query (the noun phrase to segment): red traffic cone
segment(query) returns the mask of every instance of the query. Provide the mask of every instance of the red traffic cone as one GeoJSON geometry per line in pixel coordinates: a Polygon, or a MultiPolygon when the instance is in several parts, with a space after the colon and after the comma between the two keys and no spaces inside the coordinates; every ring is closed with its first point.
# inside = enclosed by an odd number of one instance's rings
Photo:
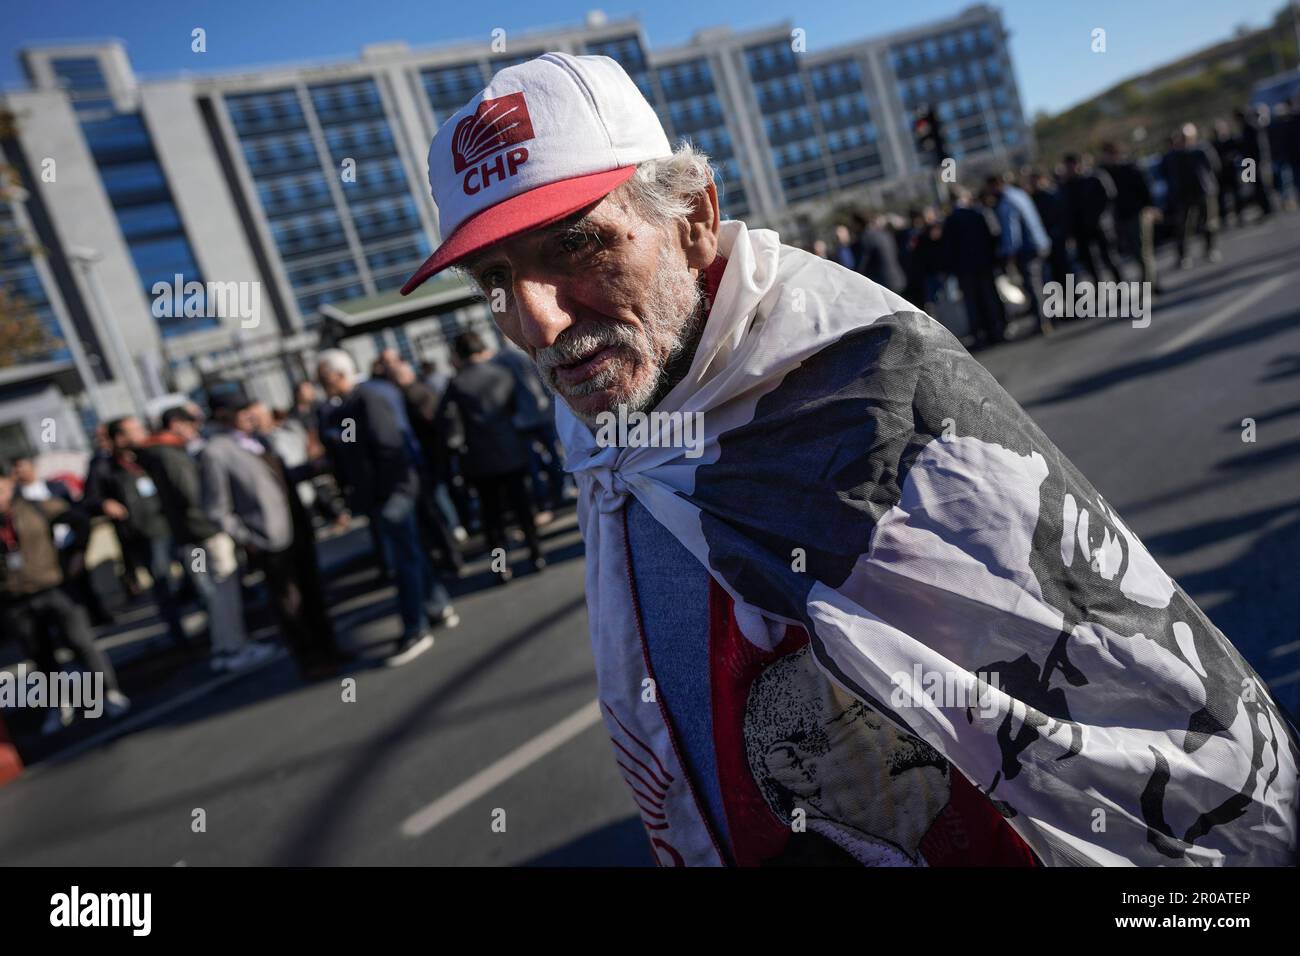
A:
{"type": "Polygon", "coordinates": [[[23,765],[17,750],[9,736],[2,717],[0,717],[0,786],[20,775],[23,765]]]}

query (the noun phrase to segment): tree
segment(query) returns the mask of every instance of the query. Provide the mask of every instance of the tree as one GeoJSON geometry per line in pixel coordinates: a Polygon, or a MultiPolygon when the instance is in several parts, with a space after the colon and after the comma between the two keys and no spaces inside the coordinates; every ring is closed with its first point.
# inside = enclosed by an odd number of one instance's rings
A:
{"type": "Polygon", "coordinates": [[[7,368],[42,359],[61,345],[60,341],[52,334],[30,303],[0,284],[0,368],[7,368]]]}
{"type": "MultiPolygon", "coordinates": [[[[50,330],[32,304],[5,284],[0,284],[0,368],[6,368],[44,359],[64,343],[50,330]]],[[[17,170],[0,159],[0,203],[21,202],[26,197],[17,170]]],[[[0,249],[9,249],[15,244],[31,255],[40,254],[43,250],[27,246],[26,238],[19,232],[13,218],[5,217],[0,223],[0,249]]],[[[0,140],[12,139],[16,134],[15,114],[7,110],[0,110],[0,140]]]]}

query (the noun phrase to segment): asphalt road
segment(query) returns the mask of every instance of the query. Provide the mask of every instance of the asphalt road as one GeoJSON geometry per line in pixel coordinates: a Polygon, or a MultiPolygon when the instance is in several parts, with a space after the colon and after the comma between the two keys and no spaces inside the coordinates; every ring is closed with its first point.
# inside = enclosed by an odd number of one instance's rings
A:
{"type": "MultiPolygon", "coordinates": [[[[85,865],[384,864],[648,864],[642,831],[594,710],[595,686],[583,603],[581,550],[570,513],[547,528],[551,567],[503,588],[491,586],[481,572],[458,586],[462,626],[441,636],[432,651],[402,669],[358,668],[353,703],[336,682],[302,686],[285,658],[239,680],[212,681],[198,661],[158,649],[147,620],[112,639],[128,691],[136,694],[137,714],[108,741],[103,727],[73,729],[59,752],[43,744],[25,776],[0,789],[0,863],[85,865]],[[196,833],[196,810],[203,810],[205,829],[196,833]]],[[[1300,214],[1225,234],[1223,262],[1161,277],[1165,288],[1148,329],[1121,320],[1071,322],[1049,338],[1034,337],[982,352],[980,358],[1102,493],[1163,565],[1236,643],[1294,714],[1300,701],[1300,306],[1300,214]],[[1242,441],[1244,418],[1255,419],[1256,442],[1242,441]]],[[[335,580],[333,614],[358,648],[376,647],[395,630],[391,590],[362,567],[335,580]]],[[[355,535],[326,544],[327,559],[338,564],[363,539],[355,535]]]]}

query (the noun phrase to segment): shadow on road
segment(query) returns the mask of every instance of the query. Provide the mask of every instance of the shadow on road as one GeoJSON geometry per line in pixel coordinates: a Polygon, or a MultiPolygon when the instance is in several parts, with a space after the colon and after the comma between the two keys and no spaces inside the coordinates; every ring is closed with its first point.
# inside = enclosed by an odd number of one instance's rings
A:
{"type": "MultiPolygon", "coordinates": [[[[1295,414],[1300,414],[1300,403],[1281,407],[1265,413],[1250,416],[1257,426],[1277,421],[1295,414]]],[[[1240,432],[1244,427],[1240,421],[1234,421],[1226,424],[1222,429],[1226,432],[1240,432]]]]}
{"type": "Polygon", "coordinates": [[[654,866],[654,861],[651,856],[645,830],[639,818],[633,816],[610,824],[585,834],[565,845],[537,856],[520,865],[529,867],[599,867],[654,866]]]}
{"type": "MultiPolygon", "coordinates": [[[[1295,720],[1300,707],[1300,597],[1294,583],[1295,555],[1300,552],[1300,504],[1257,512],[1253,516],[1263,524],[1266,519],[1275,522],[1289,511],[1296,512],[1292,518],[1266,532],[1245,552],[1224,564],[1180,577],[1179,584],[1189,593],[1228,593],[1226,599],[1203,607],[1210,619],[1233,643],[1271,688],[1275,698],[1295,720]]],[[[1219,522],[1211,522],[1205,532],[1227,536],[1231,533],[1219,522]]],[[[1195,528],[1177,535],[1194,534],[1195,528]]]]}
{"type": "Polygon", "coordinates": [[[1172,353],[1145,358],[1078,379],[1049,394],[1028,403],[1023,407],[1029,410],[1048,405],[1071,401],[1135,379],[1143,378],[1215,353],[1245,346],[1291,330],[1300,319],[1300,313],[1294,311],[1257,324],[1190,344],[1172,353]]]}
{"type": "MultiPolygon", "coordinates": [[[[518,629],[506,640],[440,681],[439,689],[424,696],[381,731],[359,743],[326,746],[172,794],[166,799],[137,804],[129,810],[103,813],[92,810],[79,817],[50,820],[51,829],[28,827],[19,840],[7,843],[6,851],[17,858],[28,849],[73,843],[132,822],[182,812],[202,801],[212,802],[247,788],[264,784],[269,777],[283,778],[316,769],[321,763],[344,761],[334,778],[336,782],[317,797],[314,812],[307,813],[298,829],[288,835],[278,849],[269,850],[261,865],[313,865],[325,862],[330,835],[358,810],[369,784],[379,784],[382,768],[396,748],[492,709],[501,712],[572,689],[573,684],[591,681],[589,675],[534,687],[526,692],[461,710],[447,709],[457,696],[550,626],[581,610],[586,600],[581,593],[546,616],[518,629]]],[[[303,690],[289,662],[284,661],[221,694],[211,695],[152,724],[197,722],[282,694],[303,690]]]]}
{"type": "Polygon", "coordinates": [[[1275,466],[1300,456],[1300,438],[1286,443],[1274,445],[1265,449],[1252,449],[1222,460],[1215,465],[1216,470],[1226,470],[1275,466]]]}
{"type": "Polygon", "coordinates": [[[438,689],[420,698],[385,729],[372,736],[365,749],[352,763],[337,772],[334,785],[325,790],[316,801],[314,813],[307,814],[296,831],[289,834],[271,854],[268,863],[272,865],[314,865],[326,858],[331,839],[350,815],[357,812],[368,786],[380,779],[380,771],[393,751],[440,720],[442,711],[459,693],[498,667],[504,659],[549,628],[585,607],[585,595],[580,593],[543,617],[516,629],[505,641],[494,644],[491,650],[445,678],[438,689]]]}
{"type": "Polygon", "coordinates": [[[1272,370],[1259,380],[1261,384],[1274,382],[1300,374],[1300,354],[1289,353],[1272,358],[1269,364],[1272,370]]]}
{"type": "Polygon", "coordinates": [[[1273,273],[1257,268],[1278,260],[1295,260],[1299,254],[1293,245],[1269,254],[1251,257],[1248,261],[1222,266],[1216,269],[1201,272],[1176,285],[1156,300],[1156,305],[1163,309],[1173,308],[1189,302],[1208,299],[1228,290],[1259,283],[1273,273]],[[1251,270],[1245,275],[1240,274],[1242,269],[1251,270]]]}

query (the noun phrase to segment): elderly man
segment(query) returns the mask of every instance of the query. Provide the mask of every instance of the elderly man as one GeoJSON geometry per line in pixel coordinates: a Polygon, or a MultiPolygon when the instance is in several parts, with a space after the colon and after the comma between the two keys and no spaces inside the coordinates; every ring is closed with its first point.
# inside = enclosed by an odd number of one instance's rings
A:
{"type": "Polygon", "coordinates": [[[844,861],[865,864],[1281,864],[1295,861],[1296,736],[1259,678],[1046,436],[944,328],[896,295],[843,267],[781,244],[777,234],[720,218],[709,162],[687,145],[672,151],[652,109],[613,60],[553,53],[503,70],[435,135],[428,161],[445,240],[404,289],[453,264],[477,280],[504,334],[529,353],[560,398],[559,429],[581,489],[580,516],[587,552],[587,594],[602,716],[659,862],[701,865],[844,861]],[[683,441],[689,422],[703,441],[683,441]]]}

